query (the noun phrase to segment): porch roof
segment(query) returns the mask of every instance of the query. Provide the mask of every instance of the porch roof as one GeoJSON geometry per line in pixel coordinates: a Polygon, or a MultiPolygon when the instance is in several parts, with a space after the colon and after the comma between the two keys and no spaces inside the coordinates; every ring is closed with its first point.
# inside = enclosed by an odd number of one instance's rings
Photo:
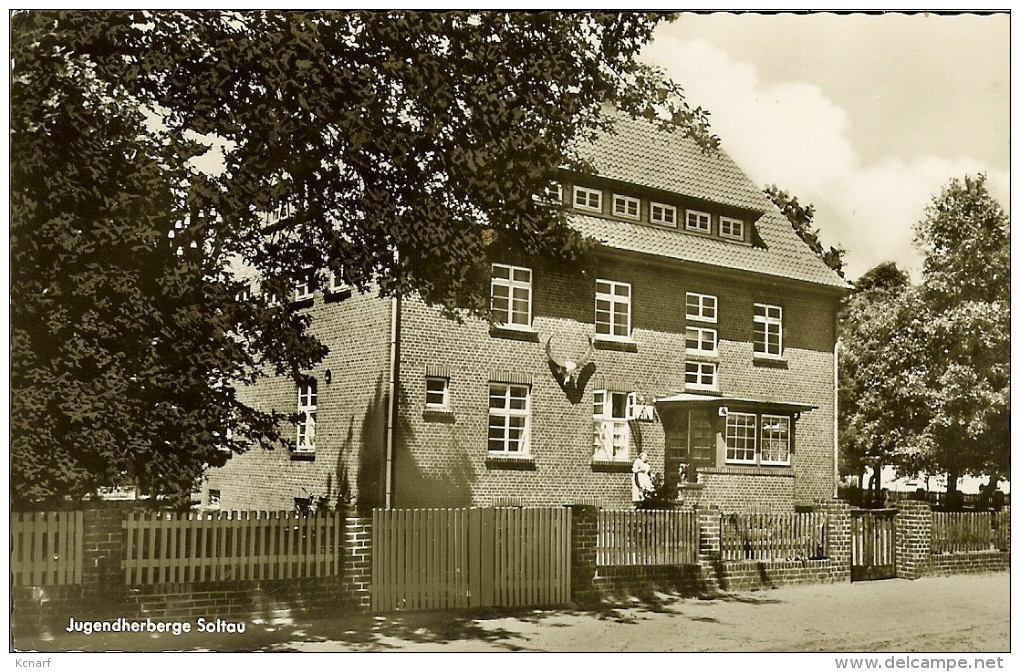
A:
{"type": "Polygon", "coordinates": [[[727,396],[722,396],[687,393],[682,393],[661,398],[653,400],[656,405],[699,406],[715,407],[730,406],[777,412],[797,413],[815,410],[818,406],[799,402],[766,400],[727,396]]]}

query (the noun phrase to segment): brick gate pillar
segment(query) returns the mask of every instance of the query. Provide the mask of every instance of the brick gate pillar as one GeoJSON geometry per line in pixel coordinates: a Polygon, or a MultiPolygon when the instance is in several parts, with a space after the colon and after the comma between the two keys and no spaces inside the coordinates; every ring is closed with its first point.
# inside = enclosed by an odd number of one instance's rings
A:
{"type": "Polygon", "coordinates": [[[347,507],[344,511],[344,550],[342,576],[342,605],[360,611],[370,610],[371,606],[372,576],[373,517],[371,509],[358,510],[347,507]]]}
{"type": "Polygon", "coordinates": [[[699,529],[698,563],[700,567],[700,572],[706,589],[727,590],[727,581],[721,558],[720,521],[720,511],[716,505],[706,507],[695,507],[699,529]]]}
{"type": "Polygon", "coordinates": [[[126,575],[123,565],[125,559],[124,530],[125,511],[112,505],[100,505],[96,507],[83,510],[83,543],[82,596],[92,604],[103,605],[111,609],[122,608],[121,601],[127,593],[126,582],[126,575]]]}
{"type": "Polygon", "coordinates": [[[599,601],[599,594],[594,585],[597,567],[596,562],[596,554],[599,507],[587,505],[571,505],[572,517],[570,546],[571,570],[571,600],[580,605],[594,604],[599,601]]]}
{"type": "Polygon", "coordinates": [[[911,500],[903,500],[896,503],[898,511],[894,523],[897,578],[917,579],[925,575],[929,569],[932,522],[931,508],[927,502],[911,500]]]}
{"type": "Polygon", "coordinates": [[[820,508],[826,517],[826,555],[832,565],[831,578],[833,582],[849,582],[851,573],[851,556],[852,532],[850,510],[850,506],[846,501],[835,499],[822,501],[820,508]]]}

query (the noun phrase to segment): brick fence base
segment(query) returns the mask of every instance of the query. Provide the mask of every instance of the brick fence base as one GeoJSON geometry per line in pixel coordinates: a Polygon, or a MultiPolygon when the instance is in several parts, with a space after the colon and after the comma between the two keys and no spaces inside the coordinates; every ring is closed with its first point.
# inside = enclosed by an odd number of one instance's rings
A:
{"type": "Polygon", "coordinates": [[[931,576],[943,576],[957,574],[969,574],[1006,571],[1010,571],[1010,553],[995,551],[972,552],[945,554],[933,554],[929,558],[926,575],[931,576]]]}

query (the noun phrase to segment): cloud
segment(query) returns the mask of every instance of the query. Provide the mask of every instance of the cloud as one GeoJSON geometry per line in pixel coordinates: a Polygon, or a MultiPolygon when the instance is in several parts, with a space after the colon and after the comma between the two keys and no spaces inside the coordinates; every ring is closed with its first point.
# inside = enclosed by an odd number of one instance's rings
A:
{"type": "MultiPolygon", "coordinates": [[[[802,82],[764,82],[753,64],[733,60],[726,52],[702,39],[685,40],[663,35],[645,49],[642,58],[659,66],[684,87],[689,103],[709,109],[714,132],[721,137],[724,148],[757,185],[774,184],[816,207],[816,225],[821,229],[822,241],[828,245],[841,244],[848,249],[848,276],[854,278],[881,261],[892,260],[916,273],[920,268],[920,255],[913,247],[913,225],[924,216],[924,208],[950,178],[987,171],[990,190],[1003,203],[1009,203],[1009,173],[990,171],[984,163],[974,160],[926,156],[907,160],[892,155],[865,163],[847,136],[854,120],[816,85],[802,82]]],[[[911,132],[910,121],[904,120],[904,132],[911,132]]]]}

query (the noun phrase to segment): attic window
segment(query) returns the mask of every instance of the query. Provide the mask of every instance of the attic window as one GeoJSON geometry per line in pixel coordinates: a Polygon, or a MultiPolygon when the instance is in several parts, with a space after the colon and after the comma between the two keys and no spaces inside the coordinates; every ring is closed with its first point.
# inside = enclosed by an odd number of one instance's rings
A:
{"type": "Polygon", "coordinates": [[[563,198],[563,188],[561,184],[556,182],[551,182],[546,186],[542,192],[533,196],[533,200],[539,203],[550,205],[558,205],[562,204],[563,198]]]}
{"type": "Polygon", "coordinates": [[[720,237],[742,241],[744,237],[744,221],[726,217],[720,217],[719,232],[720,237]]]}
{"type": "Polygon", "coordinates": [[[686,229],[692,231],[703,233],[711,233],[711,214],[692,210],[686,210],[686,229]]]}
{"type": "Polygon", "coordinates": [[[586,187],[575,186],[573,204],[576,209],[598,212],[602,212],[602,192],[599,190],[584,188],[586,187]]]}
{"type": "Polygon", "coordinates": [[[613,198],[613,214],[617,216],[635,220],[640,219],[640,203],[639,199],[617,194],[613,198]]]}
{"type": "Polygon", "coordinates": [[[676,207],[654,202],[650,202],[650,222],[652,223],[675,227],[677,222],[676,207]]]}

